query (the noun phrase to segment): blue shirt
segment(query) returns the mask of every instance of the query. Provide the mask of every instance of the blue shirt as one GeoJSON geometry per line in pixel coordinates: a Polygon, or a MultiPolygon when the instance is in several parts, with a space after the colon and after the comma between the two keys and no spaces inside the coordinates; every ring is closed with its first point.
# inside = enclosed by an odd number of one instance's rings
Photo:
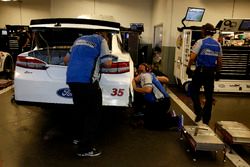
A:
{"type": "Polygon", "coordinates": [[[154,103],[158,100],[156,99],[169,98],[169,96],[162,84],[160,82],[153,73],[142,73],[140,76],[140,81],[141,87],[146,87],[146,86],[154,88],[152,89],[154,90],[150,93],[145,93],[144,96],[145,100],[151,103],[154,103]]]}
{"type": "Polygon", "coordinates": [[[106,41],[102,36],[95,34],[93,35],[89,35],[80,37],[76,40],[71,48],[70,52],[70,56],[67,69],[66,78],[66,82],[69,83],[75,82],[80,83],[92,83],[97,79],[99,72],[99,66],[104,60],[100,60],[100,57],[110,54],[110,52],[106,41]]]}
{"type": "Polygon", "coordinates": [[[192,50],[195,54],[197,54],[196,66],[199,67],[216,67],[217,60],[218,56],[222,56],[222,51],[220,43],[219,43],[211,37],[206,37],[206,38],[198,40],[193,47],[192,50]]]}

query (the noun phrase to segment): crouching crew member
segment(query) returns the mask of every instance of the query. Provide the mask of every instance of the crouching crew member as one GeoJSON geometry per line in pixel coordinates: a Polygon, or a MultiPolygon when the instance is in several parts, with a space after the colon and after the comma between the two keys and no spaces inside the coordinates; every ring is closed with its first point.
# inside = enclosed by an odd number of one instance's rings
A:
{"type": "Polygon", "coordinates": [[[148,65],[144,63],[143,63],[139,65],[138,71],[140,71],[140,74],[134,78],[133,82],[132,82],[134,90],[135,91],[139,93],[143,94],[143,99],[145,107],[144,114],[144,126],[149,129],[161,130],[172,127],[177,127],[180,122],[180,117],[178,116],[172,117],[169,111],[170,105],[171,105],[170,98],[164,87],[153,73],[150,73],[150,69],[148,65]]]}

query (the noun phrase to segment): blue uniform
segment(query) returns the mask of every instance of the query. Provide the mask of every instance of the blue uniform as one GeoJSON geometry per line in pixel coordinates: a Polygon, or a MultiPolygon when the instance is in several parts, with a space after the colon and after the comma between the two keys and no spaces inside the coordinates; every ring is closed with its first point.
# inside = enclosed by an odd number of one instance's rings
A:
{"type": "Polygon", "coordinates": [[[152,90],[153,89],[151,93],[147,93],[143,94],[145,103],[144,102],[145,108],[143,109],[144,111],[144,125],[146,128],[153,129],[164,129],[177,126],[178,118],[179,117],[173,117],[168,113],[171,103],[169,95],[163,86],[153,73],[144,73],[140,74],[140,81],[141,87],[152,87],[152,90]]]}
{"type": "Polygon", "coordinates": [[[195,45],[193,46],[192,51],[198,55],[197,57],[196,64],[197,67],[203,67],[212,68],[216,67],[217,60],[218,56],[221,56],[222,54],[222,52],[221,45],[211,37],[208,37],[197,41],[195,45]]]}
{"type": "Polygon", "coordinates": [[[66,82],[69,83],[92,83],[97,78],[93,79],[92,77],[98,77],[93,74],[100,72],[99,71],[99,65],[103,60],[99,60],[98,58],[106,55],[109,54],[109,50],[106,41],[104,43],[104,38],[99,35],[91,35],[87,36],[83,36],[77,39],[74,43],[71,49],[69,63],[68,62],[67,74],[67,78],[66,82]]]}
{"type": "Polygon", "coordinates": [[[193,45],[192,52],[193,52],[197,55],[196,60],[196,69],[192,78],[191,92],[191,96],[193,101],[194,111],[197,116],[195,121],[199,121],[202,117],[203,119],[203,123],[208,124],[211,118],[212,105],[213,95],[214,84],[215,74],[214,74],[216,70],[218,57],[222,56],[222,52],[221,45],[215,40],[211,37],[209,36],[205,38],[198,40],[194,46],[193,45]],[[201,106],[200,101],[200,89],[203,85],[204,89],[204,93],[206,100],[204,107],[201,106]]]}
{"type": "Polygon", "coordinates": [[[75,107],[73,120],[74,126],[76,131],[76,135],[80,140],[78,148],[79,153],[85,152],[83,153],[90,152],[93,148],[93,140],[96,129],[97,129],[100,116],[100,108],[102,104],[102,93],[98,83],[94,81],[98,80],[99,68],[100,64],[106,61],[110,56],[104,56],[110,54],[109,49],[107,43],[103,37],[99,35],[95,34],[95,35],[82,36],[76,40],[71,48],[69,57],[69,61],[67,71],[67,77],[66,81],[72,93],[73,100],[75,107]],[[104,57],[104,59],[101,58],[104,57]]]}
{"type": "Polygon", "coordinates": [[[141,79],[140,77],[141,83],[141,87],[148,86],[153,88],[153,89],[152,93],[146,93],[144,96],[145,100],[151,103],[155,103],[157,100],[165,98],[169,98],[169,96],[162,84],[160,82],[153,73],[143,73],[145,74],[141,74],[141,79]]]}

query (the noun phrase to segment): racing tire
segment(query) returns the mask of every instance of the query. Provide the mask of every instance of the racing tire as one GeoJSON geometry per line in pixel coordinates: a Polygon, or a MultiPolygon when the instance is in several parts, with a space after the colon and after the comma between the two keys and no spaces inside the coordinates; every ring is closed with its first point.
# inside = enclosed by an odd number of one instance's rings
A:
{"type": "Polygon", "coordinates": [[[13,59],[11,57],[7,57],[4,63],[4,71],[3,69],[4,76],[6,79],[10,79],[13,80],[14,76],[14,66],[13,59]]]}
{"type": "Polygon", "coordinates": [[[183,84],[183,89],[185,92],[185,93],[189,94],[190,92],[191,81],[188,81],[183,84]]]}

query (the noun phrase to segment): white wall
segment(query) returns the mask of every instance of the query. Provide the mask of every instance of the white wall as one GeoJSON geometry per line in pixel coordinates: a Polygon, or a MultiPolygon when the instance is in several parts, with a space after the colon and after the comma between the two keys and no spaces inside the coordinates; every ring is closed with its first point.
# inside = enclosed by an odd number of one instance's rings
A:
{"type": "Polygon", "coordinates": [[[144,23],[145,33],[143,33],[143,43],[151,43],[151,31],[152,9],[152,0],[71,0],[70,2],[67,0],[51,0],[51,11],[52,17],[76,17],[82,15],[95,15],[112,16],[116,21],[121,23],[121,25],[125,27],[129,27],[131,23],[144,23]]]}
{"type": "Polygon", "coordinates": [[[39,18],[50,17],[50,0],[24,0],[21,2],[0,2],[0,27],[4,28],[6,24],[17,25],[29,25],[31,19],[35,18],[39,18]]]}
{"type": "Polygon", "coordinates": [[[182,27],[181,21],[185,14],[188,7],[201,7],[206,9],[202,22],[198,23],[192,22],[185,22],[186,26],[200,26],[208,22],[209,22],[215,25],[217,24],[219,20],[226,18],[250,18],[250,11],[249,13],[250,1],[248,0],[194,0],[154,0],[153,9],[153,23],[152,27],[157,24],[164,23],[163,26],[164,32],[163,37],[163,46],[175,46],[176,38],[178,34],[177,27],[182,27]]]}
{"type": "Polygon", "coordinates": [[[80,15],[99,15],[112,16],[116,21],[121,23],[122,26],[129,27],[131,23],[144,23],[144,27],[145,31],[142,36],[142,43],[151,43],[151,34],[152,6],[153,0],[22,0],[22,3],[14,2],[0,2],[0,27],[3,27],[7,24],[15,24],[28,25],[31,19],[37,18],[60,17],[76,17],[80,15]]]}
{"type": "Polygon", "coordinates": [[[60,17],[76,17],[80,15],[104,15],[113,16],[116,21],[120,22],[122,26],[128,27],[130,23],[143,22],[146,30],[142,35],[142,43],[152,43],[153,35],[153,29],[154,25],[163,24],[163,46],[175,46],[176,37],[178,33],[176,28],[182,26],[181,21],[185,14],[187,7],[191,6],[196,7],[204,7],[206,10],[202,23],[186,23],[186,26],[199,25],[209,22],[216,25],[219,20],[225,18],[250,18],[249,5],[250,7],[250,0],[22,0],[22,3],[14,2],[0,2],[0,27],[4,27],[7,24],[17,24],[28,25],[31,19],[37,18],[60,17]]]}

